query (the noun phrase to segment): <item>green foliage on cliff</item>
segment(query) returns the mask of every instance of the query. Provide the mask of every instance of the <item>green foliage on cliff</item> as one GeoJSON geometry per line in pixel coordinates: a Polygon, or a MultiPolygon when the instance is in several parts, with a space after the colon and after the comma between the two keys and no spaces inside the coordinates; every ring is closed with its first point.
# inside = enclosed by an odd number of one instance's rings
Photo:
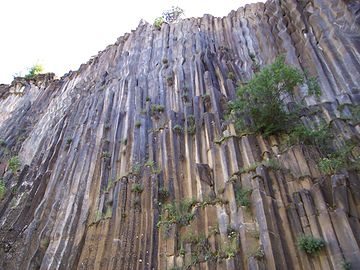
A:
{"type": "Polygon", "coordinates": [[[235,192],[236,201],[238,206],[250,207],[251,203],[250,198],[250,196],[252,192],[252,190],[247,188],[239,187],[241,188],[236,189],[235,192]]]}
{"type": "Polygon", "coordinates": [[[300,249],[304,251],[308,254],[313,255],[317,253],[322,249],[325,247],[325,242],[323,239],[319,239],[315,238],[312,236],[305,236],[305,235],[299,237],[297,243],[300,249]]]}
{"type": "Polygon", "coordinates": [[[33,65],[29,70],[29,73],[26,75],[25,76],[26,79],[32,79],[43,72],[44,69],[43,66],[39,64],[37,64],[33,65]]]}
{"type": "Polygon", "coordinates": [[[4,181],[1,179],[0,182],[0,201],[4,198],[6,191],[6,189],[4,181]]]}
{"type": "Polygon", "coordinates": [[[293,126],[298,122],[299,116],[299,112],[295,109],[291,112],[286,109],[283,102],[285,99],[293,96],[294,88],[303,84],[306,82],[308,86],[308,93],[311,95],[320,95],[320,89],[315,78],[306,79],[304,74],[299,70],[285,64],[285,60],[283,56],[276,58],[275,62],[263,68],[260,72],[256,73],[253,79],[247,84],[237,89],[237,98],[229,103],[230,115],[235,122],[235,126],[239,131],[247,133],[259,133],[266,136],[290,131],[293,126]]]}
{"type": "Polygon", "coordinates": [[[21,166],[20,161],[18,157],[19,156],[12,156],[14,157],[10,158],[8,166],[10,170],[14,173],[16,173],[20,167],[21,166]]]}
{"type": "Polygon", "coordinates": [[[237,98],[230,103],[230,110],[235,119],[235,124],[237,129],[242,131],[260,133],[266,136],[286,131],[291,124],[295,116],[289,112],[285,110],[283,103],[284,99],[293,94],[294,87],[304,82],[304,76],[299,70],[284,64],[284,57],[278,57],[274,63],[264,68],[261,72],[257,73],[253,79],[246,85],[237,89],[237,98]]]}
{"type": "Polygon", "coordinates": [[[192,200],[184,200],[179,202],[178,204],[174,202],[173,203],[165,204],[163,208],[163,212],[160,217],[160,221],[157,223],[157,227],[164,226],[165,232],[168,232],[173,224],[177,224],[180,226],[185,226],[189,224],[194,218],[194,213],[192,213],[192,207],[198,202],[194,199],[190,199],[192,200]]]}
{"type": "Polygon", "coordinates": [[[157,17],[159,18],[156,18],[154,22],[154,26],[159,30],[160,30],[162,25],[165,21],[162,17],[157,17]]]}
{"type": "Polygon", "coordinates": [[[143,189],[142,185],[137,183],[133,184],[133,185],[131,189],[132,192],[137,193],[142,193],[143,189]]]}
{"type": "Polygon", "coordinates": [[[356,146],[357,145],[352,143],[348,143],[342,147],[323,158],[319,160],[318,166],[321,172],[325,174],[331,175],[335,174],[344,169],[351,170],[360,170],[360,157],[359,153],[354,155],[353,156],[353,151],[356,146]]]}

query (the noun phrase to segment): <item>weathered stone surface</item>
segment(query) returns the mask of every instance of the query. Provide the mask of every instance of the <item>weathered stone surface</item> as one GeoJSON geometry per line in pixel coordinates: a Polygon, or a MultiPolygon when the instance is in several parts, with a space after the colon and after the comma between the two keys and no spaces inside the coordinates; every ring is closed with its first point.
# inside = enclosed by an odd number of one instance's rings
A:
{"type": "Polygon", "coordinates": [[[77,70],[56,79],[53,74],[42,75],[32,80],[16,78],[11,85],[0,85],[0,171],[7,190],[0,204],[0,269],[185,269],[191,266],[195,269],[340,269],[343,262],[349,262],[354,269],[360,268],[360,196],[359,173],[351,171],[329,177],[322,176],[315,164],[320,157],[317,149],[300,145],[283,150],[281,137],[264,138],[253,135],[239,136],[230,122],[225,119],[226,102],[234,98],[237,83],[245,84],[254,74],[252,56],[262,66],[273,62],[277,55],[284,54],[287,63],[307,71],[311,76],[318,76],[322,94],[319,99],[307,96],[306,86],[297,89],[295,99],[305,101],[309,114],[302,119],[307,124],[324,121],[331,125],[338,142],[349,139],[359,142],[360,126],[356,122],[351,107],[360,105],[360,4],[356,1],[332,0],[280,1],[276,0],[247,6],[231,12],[227,17],[217,18],[207,15],[201,18],[191,18],[169,25],[165,23],[160,31],[142,20],[136,30],[124,35],[77,70]],[[164,226],[159,224],[165,203],[179,202],[193,198],[193,203],[187,212],[194,214],[190,220],[164,226]],[[303,233],[323,238],[327,244],[318,256],[309,256],[297,247],[297,237],[303,233]],[[10,172],[8,165],[11,156],[19,156],[21,164],[19,172],[10,172]],[[238,199],[239,188],[250,190],[247,204],[238,199]],[[275,168],[259,163],[268,158],[276,159],[281,167],[275,168]],[[201,238],[205,245],[199,247],[193,237],[201,238]]]}

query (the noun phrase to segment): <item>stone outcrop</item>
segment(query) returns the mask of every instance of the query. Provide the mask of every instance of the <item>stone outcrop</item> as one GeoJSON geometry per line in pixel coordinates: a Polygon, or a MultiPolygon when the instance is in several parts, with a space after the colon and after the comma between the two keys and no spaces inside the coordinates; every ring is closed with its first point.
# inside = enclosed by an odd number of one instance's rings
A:
{"type": "Polygon", "coordinates": [[[351,109],[360,105],[360,5],[357,1],[333,0],[286,0],[248,5],[222,18],[209,16],[186,19],[170,25],[164,24],[160,30],[142,21],[135,31],[124,35],[77,70],[57,79],[51,74],[40,76],[32,80],[18,78],[10,85],[0,85],[0,171],[6,191],[0,203],[0,269],[185,269],[191,267],[195,269],[341,269],[346,263],[356,269],[360,266],[360,200],[359,173],[347,170],[332,176],[321,175],[317,167],[319,153],[315,147],[299,145],[283,149],[281,137],[264,138],[259,135],[239,135],[225,116],[226,102],[234,98],[237,82],[245,83],[251,79],[257,65],[262,66],[273,62],[277,55],[284,54],[287,63],[318,77],[322,93],[319,99],[306,95],[306,88],[296,89],[296,99],[305,101],[309,113],[301,119],[308,125],[322,121],[330,124],[339,144],[348,138],[359,142],[360,125],[351,109]],[[324,239],[326,247],[315,256],[308,255],[297,247],[297,238],[304,234],[324,239]],[[236,197],[240,188],[250,201],[239,204],[236,197]],[[9,169],[9,161],[17,156],[20,162],[19,169],[9,169]],[[270,158],[276,161],[279,167],[265,161],[270,158]]]}

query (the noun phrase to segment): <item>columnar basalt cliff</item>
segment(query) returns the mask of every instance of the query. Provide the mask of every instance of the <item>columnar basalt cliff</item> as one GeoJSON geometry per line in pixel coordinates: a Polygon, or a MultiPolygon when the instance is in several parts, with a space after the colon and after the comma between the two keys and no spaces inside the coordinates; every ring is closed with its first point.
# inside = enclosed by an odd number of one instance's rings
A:
{"type": "MultiPolygon", "coordinates": [[[[332,175],[321,175],[317,165],[320,155],[316,147],[296,145],[284,149],[281,136],[264,137],[254,134],[238,134],[232,122],[225,118],[227,102],[235,97],[237,84],[249,82],[257,68],[273,62],[277,55],[284,54],[287,63],[318,77],[322,93],[319,99],[307,95],[306,86],[296,89],[295,99],[305,101],[307,110],[301,120],[308,126],[323,121],[329,125],[339,146],[348,139],[359,142],[360,130],[358,110],[354,110],[360,103],[360,5],[358,1],[334,0],[276,1],[243,6],[222,19],[208,15],[165,25],[159,30],[144,22],[76,70],[56,80],[53,74],[40,75],[33,79],[16,78],[11,85],[0,85],[0,171],[3,191],[0,197],[0,269],[196,269],[343,269],[358,269],[360,265],[360,190],[359,173],[355,170],[344,170],[332,175]],[[315,255],[309,255],[298,247],[297,238],[304,234],[324,239],[325,247],[315,255]]],[[[290,107],[293,100],[287,100],[290,107]]]]}

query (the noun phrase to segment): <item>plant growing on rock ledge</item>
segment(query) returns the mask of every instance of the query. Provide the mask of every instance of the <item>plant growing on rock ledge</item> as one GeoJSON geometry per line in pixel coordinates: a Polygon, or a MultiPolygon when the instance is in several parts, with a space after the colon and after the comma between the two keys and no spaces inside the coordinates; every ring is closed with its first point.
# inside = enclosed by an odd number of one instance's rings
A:
{"type": "Polygon", "coordinates": [[[136,121],[135,123],[135,127],[138,128],[142,127],[141,126],[141,121],[136,121]]]}
{"type": "Polygon", "coordinates": [[[178,134],[184,133],[183,132],[183,127],[177,124],[178,125],[176,125],[173,127],[173,131],[178,134]]]}
{"type": "Polygon", "coordinates": [[[265,255],[265,253],[262,247],[260,246],[258,247],[253,249],[248,253],[248,257],[252,257],[257,260],[262,260],[265,255]]]}
{"type": "Polygon", "coordinates": [[[131,189],[132,192],[137,193],[141,193],[143,192],[143,188],[141,184],[133,184],[132,188],[131,189]]]}
{"type": "Polygon", "coordinates": [[[317,253],[322,249],[325,247],[325,242],[323,239],[319,239],[315,238],[312,236],[306,236],[305,235],[298,237],[297,242],[297,243],[300,249],[304,251],[308,254],[313,255],[317,253]]]}
{"type": "Polygon", "coordinates": [[[36,77],[38,75],[42,73],[44,69],[42,65],[38,64],[33,65],[29,70],[29,73],[26,75],[25,76],[26,79],[32,79],[36,77]]]}
{"type": "MultiPolygon", "coordinates": [[[[233,101],[229,103],[230,115],[234,120],[237,129],[246,133],[260,133],[266,136],[288,131],[298,119],[298,111],[291,112],[287,111],[283,103],[284,99],[293,95],[294,88],[305,82],[304,74],[299,70],[290,66],[286,65],[284,57],[278,57],[275,62],[262,69],[261,72],[255,74],[255,77],[246,85],[237,89],[237,98],[233,101]]],[[[315,93],[309,86],[309,93],[315,93]]]]}
{"type": "Polygon", "coordinates": [[[248,188],[245,188],[241,187],[236,189],[235,190],[235,195],[236,201],[238,206],[243,206],[247,208],[250,207],[251,203],[250,198],[250,194],[251,196],[252,190],[248,188]]]}
{"type": "Polygon", "coordinates": [[[168,232],[173,224],[177,224],[180,226],[185,226],[189,224],[194,218],[194,213],[192,213],[192,207],[198,202],[194,199],[190,199],[192,200],[186,200],[180,201],[177,205],[175,202],[167,204],[164,205],[163,210],[163,211],[160,217],[160,221],[157,223],[157,227],[164,226],[165,230],[165,232],[168,232]]]}
{"type": "Polygon", "coordinates": [[[6,187],[4,182],[1,178],[0,183],[0,201],[4,198],[6,191],[6,187]]]}
{"type": "Polygon", "coordinates": [[[159,17],[155,19],[154,24],[153,24],[156,29],[160,30],[163,23],[165,23],[165,20],[161,17],[159,17]]]}
{"type": "Polygon", "coordinates": [[[12,156],[14,157],[10,158],[8,166],[10,170],[14,173],[16,173],[20,167],[21,163],[20,165],[20,161],[18,157],[19,156],[12,156]]]}
{"type": "Polygon", "coordinates": [[[357,144],[347,142],[344,146],[337,150],[329,154],[325,157],[319,160],[318,166],[321,172],[325,174],[330,175],[335,174],[344,169],[351,170],[355,170],[360,171],[360,154],[353,155],[353,151],[357,144]]]}
{"type": "Polygon", "coordinates": [[[107,160],[111,158],[111,156],[110,152],[106,151],[105,151],[103,152],[102,153],[102,158],[105,160],[107,160]]]}

